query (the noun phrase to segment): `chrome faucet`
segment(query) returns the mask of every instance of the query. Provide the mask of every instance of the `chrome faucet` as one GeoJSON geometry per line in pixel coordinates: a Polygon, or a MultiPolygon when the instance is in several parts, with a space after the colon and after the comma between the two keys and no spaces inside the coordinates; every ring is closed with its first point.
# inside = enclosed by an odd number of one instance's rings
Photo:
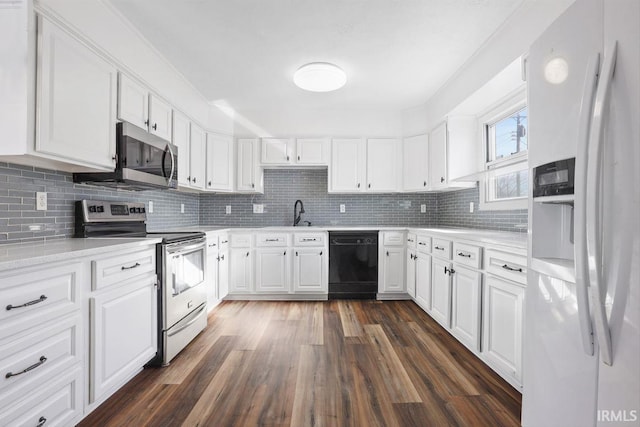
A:
{"type": "Polygon", "coordinates": [[[293,226],[297,226],[301,220],[301,215],[305,212],[303,204],[304,203],[300,200],[296,200],[294,204],[294,221],[293,226]],[[298,213],[298,203],[300,206],[300,210],[298,213]]]}

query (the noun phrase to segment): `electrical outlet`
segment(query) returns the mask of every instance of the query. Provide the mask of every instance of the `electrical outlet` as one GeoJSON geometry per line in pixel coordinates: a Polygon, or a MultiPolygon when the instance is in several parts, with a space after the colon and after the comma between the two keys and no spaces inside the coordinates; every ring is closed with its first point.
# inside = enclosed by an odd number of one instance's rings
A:
{"type": "Polygon", "coordinates": [[[154,206],[153,205],[153,201],[149,201],[148,206],[148,213],[153,213],[154,206]]]}
{"type": "Polygon", "coordinates": [[[472,202],[470,202],[469,207],[469,212],[472,213],[474,212],[474,203],[472,202]]]}
{"type": "Polygon", "coordinates": [[[345,204],[340,204],[340,213],[344,213],[346,212],[346,208],[345,204]]]}
{"type": "Polygon", "coordinates": [[[227,205],[225,211],[225,213],[228,214],[226,215],[231,214],[231,205],[227,205]]]}
{"type": "Polygon", "coordinates": [[[262,204],[253,204],[253,213],[263,213],[264,211],[264,205],[262,204]]]}
{"type": "Polygon", "coordinates": [[[36,210],[47,210],[47,193],[45,192],[36,192],[36,210]]]}
{"type": "Polygon", "coordinates": [[[421,204],[420,207],[420,212],[422,213],[426,213],[426,204],[421,204]]]}
{"type": "Polygon", "coordinates": [[[181,204],[181,205],[180,211],[183,215],[185,212],[184,204],[181,204]]]}

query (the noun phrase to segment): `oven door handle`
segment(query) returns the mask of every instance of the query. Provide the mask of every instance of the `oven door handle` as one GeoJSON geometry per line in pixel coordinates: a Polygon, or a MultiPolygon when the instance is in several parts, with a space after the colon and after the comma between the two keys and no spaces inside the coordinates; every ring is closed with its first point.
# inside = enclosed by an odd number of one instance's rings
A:
{"type": "Polygon", "coordinates": [[[200,308],[193,311],[189,316],[193,317],[185,324],[167,334],[170,337],[175,335],[179,333],[190,326],[197,321],[200,315],[206,308],[206,304],[203,303],[200,307],[200,308]]]}
{"type": "Polygon", "coordinates": [[[167,247],[167,252],[170,254],[174,254],[178,252],[184,252],[202,248],[202,249],[206,249],[206,246],[205,239],[201,239],[196,243],[194,243],[186,245],[180,245],[173,247],[167,247]]]}

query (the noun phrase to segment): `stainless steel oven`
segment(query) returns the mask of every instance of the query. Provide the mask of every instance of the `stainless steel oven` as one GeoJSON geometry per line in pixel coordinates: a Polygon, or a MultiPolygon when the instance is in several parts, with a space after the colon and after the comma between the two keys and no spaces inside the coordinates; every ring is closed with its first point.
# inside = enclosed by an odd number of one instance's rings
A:
{"type": "Polygon", "coordinates": [[[160,328],[162,348],[159,349],[162,365],[168,364],[207,324],[205,275],[206,249],[206,238],[198,238],[193,240],[163,244],[159,245],[158,264],[161,269],[160,286],[162,305],[161,324],[160,328]]]}

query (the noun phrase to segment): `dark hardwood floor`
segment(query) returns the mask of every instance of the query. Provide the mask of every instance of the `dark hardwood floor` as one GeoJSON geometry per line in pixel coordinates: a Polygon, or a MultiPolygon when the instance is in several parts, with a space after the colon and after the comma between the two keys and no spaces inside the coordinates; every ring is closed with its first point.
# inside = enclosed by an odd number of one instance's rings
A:
{"type": "Polygon", "coordinates": [[[346,426],[518,426],[520,417],[521,395],[474,356],[411,301],[358,301],[317,302],[224,302],[210,314],[208,328],[166,368],[147,368],[85,419],[81,426],[346,426]]]}

